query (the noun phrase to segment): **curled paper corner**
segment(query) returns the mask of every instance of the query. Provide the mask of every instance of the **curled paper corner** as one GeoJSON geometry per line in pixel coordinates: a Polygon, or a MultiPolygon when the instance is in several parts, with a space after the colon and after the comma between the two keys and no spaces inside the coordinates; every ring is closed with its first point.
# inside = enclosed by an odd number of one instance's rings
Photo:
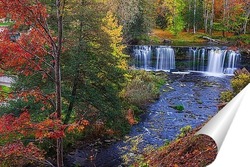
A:
{"type": "Polygon", "coordinates": [[[204,134],[209,136],[215,141],[218,150],[218,154],[214,162],[212,162],[208,167],[219,167],[244,166],[250,166],[249,152],[250,148],[250,136],[249,132],[250,122],[250,84],[249,84],[235,97],[221,110],[202,128],[195,135],[204,134]]]}

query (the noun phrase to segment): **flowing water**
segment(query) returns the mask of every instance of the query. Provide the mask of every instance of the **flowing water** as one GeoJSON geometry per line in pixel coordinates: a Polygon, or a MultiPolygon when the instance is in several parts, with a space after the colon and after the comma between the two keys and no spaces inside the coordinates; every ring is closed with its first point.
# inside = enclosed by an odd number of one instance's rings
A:
{"type": "Polygon", "coordinates": [[[174,50],[170,47],[159,47],[157,48],[156,49],[156,71],[164,71],[172,69],[175,69],[175,55],[174,50]]]}
{"type": "Polygon", "coordinates": [[[181,62],[181,61],[188,58],[190,63],[189,67],[184,70],[188,71],[194,71],[205,72],[215,74],[233,74],[236,69],[239,68],[240,64],[241,55],[236,51],[231,50],[226,48],[210,47],[193,47],[179,48],[177,47],[173,48],[169,46],[143,46],[132,46],[132,56],[134,63],[134,67],[140,69],[150,70],[157,71],[162,71],[179,70],[180,67],[176,64],[181,62]],[[181,49],[188,50],[183,54],[179,54],[177,51],[181,49]],[[177,58],[181,60],[176,60],[177,58]]]}
{"type": "Polygon", "coordinates": [[[134,66],[137,68],[147,70],[164,71],[168,71],[171,69],[175,69],[175,54],[173,48],[166,46],[160,46],[156,47],[148,46],[134,46],[132,56],[133,54],[134,60],[134,66]]]}
{"type": "Polygon", "coordinates": [[[146,69],[150,69],[151,67],[151,54],[152,56],[151,46],[136,46],[138,47],[134,48],[133,53],[135,60],[135,66],[139,68],[146,69]]]}
{"type": "Polygon", "coordinates": [[[138,159],[143,152],[145,148],[156,148],[163,145],[168,141],[175,139],[180,132],[181,128],[188,125],[194,128],[200,125],[216,114],[218,110],[217,106],[219,101],[220,92],[230,89],[230,80],[232,76],[224,75],[225,74],[232,74],[236,69],[240,67],[241,59],[241,55],[236,51],[231,50],[227,48],[209,47],[181,47],[159,46],[151,46],[144,45],[140,46],[133,46],[129,49],[131,50],[132,66],[137,69],[143,69],[149,71],[168,71],[172,72],[181,71],[189,71],[191,74],[185,73],[169,74],[169,79],[162,88],[160,98],[147,107],[147,111],[141,117],[140,122],[132,127],[130,132],[123,140],[114,142],[107,141],[103,146],[103,141],[97,141],[93,144],[88,145],[69,154],[66,158],[66,166],[90,166],[107,167],[128,166],[138,159]],[[174,106],[181,106],[185,109],[181,111],[176,110],[174,106]]]}
{"type": "Polygon", "coordinates": [[[149,106],[146,113],[141,117],[141,121],[132,127],[131,132],[121,141],[116,142],[104,147],[98,147],[98,144],[93,144],[73,152],[67,156],[67,166],[72,166],[77,165],[82,166],[115,167],[124,165],[126,166],[130,164],[139,157],[145,148],[156,147],[164,145],[168,141],[174,140],[180,132],[180,128],[189,125],[193,128],[198,126],[205,122],[209,118],[216,114],[218,110],[217,108],[220,92],[230,88],[229,79],[230,81],[230,76],[219,77],[209,76],[198,73],[192,73],[190,74],[170,74],[169,79],[161,90],[161,95],[158,100],[157,100],[149,106]],[[176,110],[173,106],[177,106],[178,104],[184,107],[183,111],[176,110]],[[90,156],[94,157],[92,161],[90,161],[90,156]]]}

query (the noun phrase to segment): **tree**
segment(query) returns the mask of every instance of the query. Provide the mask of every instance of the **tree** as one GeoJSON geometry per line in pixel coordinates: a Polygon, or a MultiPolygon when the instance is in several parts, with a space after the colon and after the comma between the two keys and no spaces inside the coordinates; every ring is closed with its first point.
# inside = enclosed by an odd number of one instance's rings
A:
{"type": "Polygon", "coordinates": [[[118,21],[116,19],[114,15],[111,11],[108,11],[106,16],[102,21],[103,23],[102,30],[107,33],[110,37],[111,42],[110,47],[111,47],[113,51],[112,55],[118,58],[118,63],[119,63],[118,67],[125,70],[125,69],[129,68],[127,67],[127,63],[126,61],[127,55],[124,54],[123,51],[125,47],[122,43],[123,38],[122,37],[122,26],[120,25],[118,25],[118,21]]]}
{"type": "Polygon", "coordinates": [[[114,14],[115,12],[118,19],[118,23],[123,26],[123,35],[127,43],[132,42],[138,42],[138,38],[144,38],[148,36],[148,34],[151,30],[154,25],[154,21],[156,17],[155,12],[154,14],[155,8],[155,0],[130,0],[132,1],[123,0],[117,1],[119,0],[112,0],[111,4],[115,7],[111,7],[114,14]]]}
{"type": "Polygon", "coordinates": [[[156,25],[157,26],[162,29],[166,29],[167,27],[166,12],[166,8],[164,4],[164,0],[158,0],[157,2],[156,9],[157,7],[156,12],[157,12],[156,25]]]}
{"type": "MultiPolygon", "coordinates": [[[[54,81],[55,87],[55,106],[56,120],[61,121],[62,106],[61,91],[61,81],[60,64],[62,44],[62,35],[63,9],[64,5],[61,0],[56,0],[57,22],[57,34],[53,33],[49,28],[47,21],[48,15],[45,7],[41,2],[37,1],[34,2],[27,0],[18,1],[18,0],[9,1],[5,0],[0,0],[1,10],[1,17],[8,17],[14,21],[14,26],[9,30],[4,31],[1,36],[3,43],[3,47],[1,47],[1,59],[4,62],[1,66],[1,68],[11,70],[16,74],[21,73],[27,75],[32,75],[36,72],[41,71],[44,77],[50,77],[54,81]],[[9,34],[19,30],[23,27],[28,27],[29,31],[27,32],[23,32],[19,40],[12,42],[9,39],[9,34]],[[48,54],[50,56],[51,62],[48,62],[46,58],[48,54]],[[52,72],[52,75],[49,73],[52,72]],[[56,35],[56,37],[52,35],[56,35]]],[[[57,166],[59,167],[63,166],[63,154],[62,137],[57,137],[57,166]]],[[[35,92],[34,89],[28,91],[31,92],[35,92]]],[[[42,93],[36,90],[37,92],[42,93]]]]}
{"type": "Polygon", "coordinates": [[[165,1],[164,4],[166,8],[166,12],[167,28],[168,29],[176,35],[181,31],[183,30],[184,26],[184,22],[182,12],[185,6],[184,2],[181,0],[173,0],[169,1],[165,1]]]}
{"type": "Polygon", "coordinates": [[[209,15],[208,9],[208,5],[207,0],[204,0],[203,5],[203,11],[204,25],[204,29],[206,34],[208,31],[208,21],[209,17],[208,13],[209,15]]]}
{"type": "Polygon", "coordinates": [[[250,15],[250,2],[247,0],[242,1],[245,3],[243,3],[244,9],[244,14],[243,12],[244,17],[243,15],[244,19],[243,28],[243,33],[246,34],[247,30],[247,26],[249,21],[250,15]]]}
{"type": "Polygon", "coordinates": [[[216,20],[217,30],[221,30],[224,36],[226,35],[225,32],[232,32],[236,34],[240,34],[245,32],[246,31],[246,27],[248,20],[249,15],[250,11],[248,14],[248,6],[246,1],[242,0],[233,1],[231,0],[224,0],[223,3],[216,2],[215,5],[215,12],[216,20]]]}
{"type": "Polygon", "coordinates": [[[197,5],[197,0],[194,0],[193,14],[194,18],[193,16],[193,33],[196,33],[196,19],[197,5]]]}
{"type": "Polygon", "coordinates": [[[210,35],[212,35],[213,26],[214,18],[214,2],[215,4],[214,0],[212,0],[211,4],[211,8],[210,19],[209,32],[210,35]]]}
{"type": "Polygon", "coordinates": [[[122,45],[122,26],[119,26],[116,19],[113,14],[106,5],[100,2],[93,2],[89,0],[83,2],[73,1],[65,6],[67,12],[64,19],[68,21],[66,27],[68,30],[65,35],[67,42],[64,47],[69,48],[63,53],[64,57],[62,60],[63,80],[63,95],[65,106],[68,105],[67,109],[65,109],[65,123],[74,121],[74,117],[81,117],[84,115],[93,124],[101,120],[105,127],[115,128],[114,121],[119,122],[122,118],[122,100],[119,94],[123,87],[126,80],[127,66],[126,60],[127,56],[123,54],[124,45],[122,45]]]}

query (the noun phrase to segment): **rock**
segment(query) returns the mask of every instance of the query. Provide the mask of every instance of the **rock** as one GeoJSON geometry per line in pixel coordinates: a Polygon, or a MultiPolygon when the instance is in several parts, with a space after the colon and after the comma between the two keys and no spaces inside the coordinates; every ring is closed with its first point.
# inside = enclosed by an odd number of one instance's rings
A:
{"type": "Polygon", "coordinates": [[[109,139],[103,141],[106,143],[111,143],[111,140],[107,140],[109,139]]]}
{"type": "Polygon", "coordinates": [[[133,153],[129,153],[129,156],[132,157],[136,156],[137,155],[133,153]]]}
{"type": "Polygon", "coordinates": [[[235,75],[239,75],[243,74],[250,75],[250,72],[245,68],[241,68],[243,69],[237,69],[234,73],[235,75]]]}
{"type": "Polygon", "coordinates": [[[171,44],[173,42],[169,39],[164,39],[162,43],[165,44],[171,44]]]}

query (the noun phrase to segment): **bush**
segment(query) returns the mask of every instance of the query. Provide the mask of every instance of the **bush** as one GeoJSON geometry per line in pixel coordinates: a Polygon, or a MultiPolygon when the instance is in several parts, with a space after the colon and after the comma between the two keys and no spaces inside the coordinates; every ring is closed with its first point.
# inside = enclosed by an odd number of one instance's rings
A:
{"type": "Polygon", "coordinates": [[[230,37],[228,37],[228,40],[235,41],[241,41],[247,44],[250,44],[250,35],[248,34],[243,34],[239,35],[230,37]]]}
{"type": "Polygon", "coordinates": [[[185,126],[180,129],[180,133],[177,137],[177,139],[184,137],[188,134],[188,131],[189,133],[192,129],[193,128],[189,125],[188,125],[186,126],[185,126]]]}
{"type": "Polygon", "coordinates": [[[175,109],[179,111],[183,111],[184,110],[184,106],[182,105],[177,105],[173,107],[175,108],[173,109],[175,109]]]}
{"type": "Polygon", "coordinates": [[[140,108],[144,107],[146,105],[153,100],[158,97],[160,88],[164,83],[164,79],[160,76],[156,75],[153,73],[140,70],[133,70],[131,71],[130,72],[131,78],[127,85],[123,91],[123,97],[130,103],[140,108]]]}
{"type": "Polygon", "coordinates": [[[231,85],[233,90],[234,95],[238,94],[242,89],[250,83],[250,76],[249,74],[245,74],[243,73],[237,76],[235,76],[235,78],[231,81],[231,85]]]}
{"type": "Polygon", "coordinates": [[[221,101],[226,102],[228,102],[242,90],[250,83],[250,74],[248,73],[239,73],[241,74],[237,74],[231,81],[231,83],[232,91],[228,91],[224,92],[221,93],[221,98],[220,96],[221,101]]]}
{"type": "Polygon", "coordinates": [[[226,92],[222,92],[220,96],[221,101],[225,102],[229,102],[234,96],[232,91],[224,91],[226,92]]]}

